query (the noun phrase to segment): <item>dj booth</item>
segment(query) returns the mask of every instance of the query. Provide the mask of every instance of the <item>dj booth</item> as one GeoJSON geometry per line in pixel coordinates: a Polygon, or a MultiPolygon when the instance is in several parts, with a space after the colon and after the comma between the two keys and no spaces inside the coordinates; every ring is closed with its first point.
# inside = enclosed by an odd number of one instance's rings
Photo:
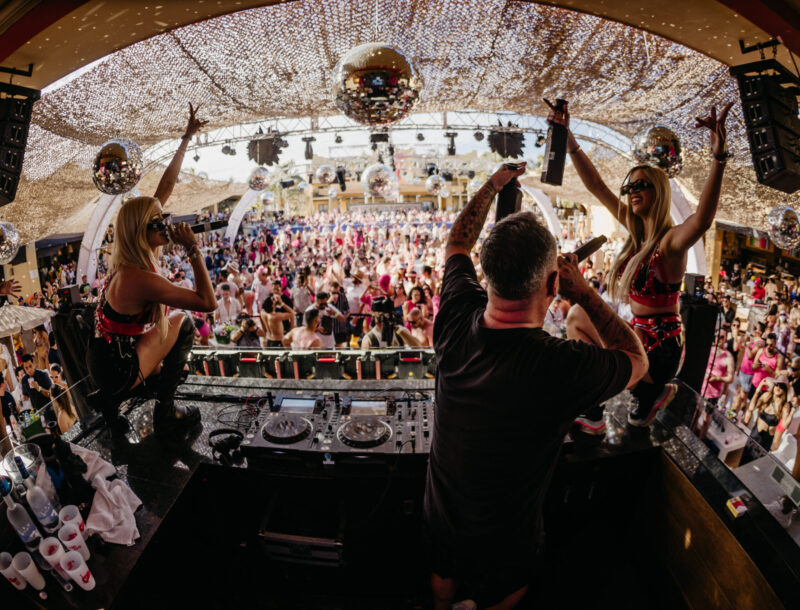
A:
{"type": "MultiPolygon", "coordinates": [[[[144,502],[136,517],[141,539],[130,548],[90,539],[93,571],[99,586],[92,592],[53,590],[45,603],[27,592],[6,591],[20,607],[72,608],[210,607],[321,608],[430,608],[428,551],[421,511],[427,463],[436,420],[434,393],[435,358],[431,350],[316,351],[197,349],[192,353],[189,376],[178,392],[179,401],[199,406],[203,425],[183,439],[157,439],[152,433],[152,402],[135,398],[120,407],[132,425],[125,437],[114,436],[87,417],[68,434],[74,442],[97,451],[117,467],[118,474],[144,502]]],[[[547,539],[531,580],[535,598],[524,603],[544,607],[800,607],[800,548],[734,474],[693,431],[692,423],[703,400],[683,383],[675,399],[649,429],[630,428],[626,422],[629,399],[624,393],[607,404],[607,437],[567,436],[544,508],[547,539]],[[740,498],[747,512],[734,518],[727,506],[730,498],[740,498]],[[574,586],[580,578],[592,586],[574,586]]]]}

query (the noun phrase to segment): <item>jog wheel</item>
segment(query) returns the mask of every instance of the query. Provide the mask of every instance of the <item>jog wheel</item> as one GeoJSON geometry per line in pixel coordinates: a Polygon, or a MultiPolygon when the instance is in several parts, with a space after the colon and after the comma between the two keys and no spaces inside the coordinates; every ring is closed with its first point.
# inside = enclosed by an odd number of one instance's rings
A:
{"type": "Polygon", "coordinates": [[[339,428],[337,434],[340,441],[349,446],[357,448],[369,448],[379,446],[385,442],[390,438],[392,431],[390,426],[376,417],[360,417],[347,422],[339,428]]]}
{"type": "Polygon", "coordinates": [[[277,416],[269,418],[268,422],[262,427],[262,435],[266,441],[278,444],[290,444],[298,442],[309,436],[311,429],[311,422],[307,419],[298,415],[286,414],[278,414],[277,416]]]}

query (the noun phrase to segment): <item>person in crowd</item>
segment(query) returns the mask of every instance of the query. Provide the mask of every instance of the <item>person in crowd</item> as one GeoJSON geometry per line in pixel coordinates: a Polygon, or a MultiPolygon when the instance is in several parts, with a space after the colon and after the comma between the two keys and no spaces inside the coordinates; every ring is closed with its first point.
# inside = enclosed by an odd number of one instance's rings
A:
{"type": "Polygon", "coordinates": [[[414,285],[409,292],[408,299],[403,304],[402,309],[403,319],[407,326],[407,328],[411,328],[409,317],[410,311],[415,308],[420,310],[423,317],[428,318],[428,310],[425,304],[425,298],[424,293],[421,287],[414,285]]]}
{"type": "Polygon", "coordinates": [[[783,359],[777,350],[777,337],[773,332],[766,335],[765,345],[758,350],[753,360],[752,367],[754,372],[752,384],[757,388],[765,378],[772,378],[776,377],[777,371],[783,369],[783,359]]]}
{"type": "Polygon", "coordinates": [[[189,140],[206,123],[197,118],[195,110],[190,103],[188,123],[179,147],[161,179],[154,197],[135,197],[125,202],[119,210],[115,226],[115,242],[107,277],[96,311],[95,337],[90,344],[87,355],[88,370],[102,392],[102,409],[108,420],[115,421],[119,398],[146,381],[154,372],[159,374],[153,418],[155,432],[160,435],[186,430],[201,420],[197,407],[175,404],[174,396],[194,341],[195,327],[190,317],[181,311],[165,314],[165,306],[180,310],[211,312],[218,308],[212,284],[199,251],[195,235],[185,222],[171,228],[163,209],[175,185],[189,140]],[[195,273],[196,288],[192,290],[176,286],[157,273],[160,249],[169,243],[170,239],[187,252],[195,273]]]}
{"type": "Polygon", "coordinates": [[[69,389],[63,375],[63,370],[61,365],[55,363],[50,366],[49,372],[52,383],[52,397],[55,405],[56,417],[59,429],[62,434],[67,432],[77,420],[77,414],[72,403],[68,390],[69,389]]]}
{"type": "Polygon", "coordinates": [[[256,313],[260,312],[260,308],[265,301],[272,293],[272,286],[269,277],[269,270],[264,266],[260,266],[257,272],[257,277],[250,288],[254,294],[254,302],[257,308],[256,313]]]}
{"type": "MultiPolygon", "coordinates": [[[[410,310],[407,317],[408,323],[410,326],[410,332],[415,342],[416,346],[425,347],[433,347],[433,334],[434,322],[425,317],[422,310],[415,307],[410,310]]],[[[406,345],[414,345],[407,340],[403,339],[406,345]]]]}
{"type": "Polygon", "coordinates": [[[350,311],[347,296],[343,287],[337,279],[330,280],[330,304],[345,318],[335,317],[333,325],[333,331],[335,347],[340,348],[344,348],[348,347],[350,338],[350,322],[348,318],[350,311]]]}
{"type": "MultiPolygon", "coordinates": [[[[5,430],[7,425],[13,432],[16,425],[19,425],[20,417],[16,401],[13,395],[8,388],[8,384],[4,378],[0,378],[0,405],[2,406],[3,428],[5,430]]],[[[12,432],[13,435],[16,439],[16,434],[12,432]]]]}
{"type": "Polygon", "coordinates": [[[20,381],[23,400],[29,399],[34,411],[39,412],[43,416],[45,423],[53,422],[57,421],[55,411],[51,403],[52,397],[51,391],[52,384],[48,371],[36,368],[35,363],[35,357],[31,354],[25,354],[22,358],[22,366],[24,373],[20,381]]]}
{"type": "Polygon", "coordinates": [[[732,354],[735,367],[739,361],[745,340],[745,335],[741,331],[741,320],[738,318],[734,318],[731,324],[728,341],[726,342],[726,350],[732,354]]]}
{"type": "Polygon", "coordinates": [[[444,254],[446,263],[441,288],[441,304],[434,331],[437,361],[436,410],[423,507],[424,519],[430,540],[434,607],[439,610],[449,609],[458,588],[481,607],[512,608],[525,596],[534,562],[541,545],[541,511],[550,476],[558,458],[565,434],[573,419],[589,405],[601,402],[638,382],[647,371],[647,355],[635,332],[589,287],[578,270],[574,254],[557,258],[555,239],[531,212],[520,212],[497,222],[483,243],[479,259],[489,290],[481,288],[471,256],[495,195],[511,180],[525,172],[524,162],[516,171],[503,166],[479,189],[456,220],[449,233],[444,254]],[[548,306],[557,292],[584,307],[607,348],[551,337],[541,329],[548,306]]]}
{"type": "Polygon", "coordinates": [[[314,298],[314,294],[311,288],[307,285],[306,278],[306,274],[301,272],[297,276],[297,282],[291,292],[291,294],[298,317],[296,321],[297,325],[302,324],[303,313],[311,306],[314,298]]]}
{"type": "Polygon", "coordinates": [[[759,304],[763,304],[765,301],[765,297],[766,293],[764,288],[762,285],[762,279],[759,277],[755,277],[754,283],[751,294],[753,298],[755,303],[759,304]]]}
{"type": "Polygon", "coordinates": [[[293,328],[283,338],[282,343],[284,347],[290,347],[297,350],[317,349],[322,347],[322,340],[317,333],[317,329],[319,322],[319,310],[312,307],[303,312],[303,325],[293,328]]]}
{"type": "MultiPolygon", "coordinates": [[[[754,412],[758,409],[758,418],[750,436],[766,451],[771,451],[778,424],[782,421],[789,422],[792,407],[788,399],[788,378],[781,376],[774,384],[766,380],[760,385],[750,403],[742,421],[746,426],[750,425],[754,412]]],[[[761,457],[757,455],[748,456],[754,458],[761,457]]]]}
{"type": "Polygon", "coordinates": [[[346,322],[347,317],[329,302],[330,296],[328,292],[321,291],[316,293],[315,304],[313,307],[319,310],[320,314],[320,320],[317,329],[317,333],[321,340],[323,349],[334,349],[335,345],[334,330],[334,321],[346,322]]]}
{"type": "Polygon", "coordinates": [[[238,299],[232,297],[231,285],[227,282],[223,282],[220,286],[220,297],[218,302],[218,306],[214,313],[214,320],[215,324],[233,324],[237,320],[242,308],[241,304],[238,299]]]}
{"type": "Polygon", "coordinates": [[[722,309],[721,313],[723,317],[723,325],[728,329],[736,317],[736,308],[732,304],[730,296],[726,294],[727,295],[723,295],[721,301],[722,309]]]}
{"type": "Polygon", "coordinates": [[[231,341],[240,347],[253,347],[260,348],[262,339],[265,335],[264,330],[257,325],[255,320],[251,316],[245,315],[240,315],[239,320],[239,325],[237,329],[231,333],[231,341]]]}
{"type": "Polygon", "coordinates": [[[728,385],[733,379],[735,366],[732,354],[727,349],[727,332],[722,330],[718,333],[716,345],[710,350],[702,391],[702,395],[710,402],[716,406],[721,396],[725,394],[728,385]]]}
{"type": "MultiPolygon", "coordinates": [[[[713,106],[708,116],[697,119],[696,127],[709,129],[713,162],[695,213],[680,225],[673,226],[670,217],[671,202],[669,180],[664,170],[644,165],[636,166],[628,172],[618,196],[608,187],[571,132],[568,132],[568,151],[573,164],[584,185],[628,230],[629,236],[611,268],[609,288],[613,298],[629,300],[634,316],[632,324],[642,339],[648,352],[649,372],[633,391],[637,406],[629,413],[628,422],[635,426],[649,426],[658,411],[671,401],[677,390],[677,385],[668,381],[677,373],[683,347],[681,318],[678,314],[681,281],[685,273],[688,251],[709,229],[716,213],[725,164],[729,156],[727,152],[725,122],[732,104],[728,103],[719,114],[713,106]]],[[[549,119],[569,127],[569,113],[556,112],[554,107],[549,119]]]]}
{"type": "Polygon", "coordinates": [[[49,363],[50,343],[48,334],[44,326],[39,326],[33,329],[34,359],[35,368],[43,370],[49,370],[49,363]]]}
{"type": "Polygon", "coordinates": [[[776,275],[770,275],[764,288],[766,301],[776,302],[779,288],[776,282],[776,275]]]}
{"type": "Polygon", "coordinates": [[[262,304],[260,316],[263,326],[266,330],[266,347],[280,347],[283,345],[284,331],[284,322],[288,322],[291,328],[295,326],[295,312],[289,305],[285,303],[281,295],[273,293],[266,298],[262,304]]]}

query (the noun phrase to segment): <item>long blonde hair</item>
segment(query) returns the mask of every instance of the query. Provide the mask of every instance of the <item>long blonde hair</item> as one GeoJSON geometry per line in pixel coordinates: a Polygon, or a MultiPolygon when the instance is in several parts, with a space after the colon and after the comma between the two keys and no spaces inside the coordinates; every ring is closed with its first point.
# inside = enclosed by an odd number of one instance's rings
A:
{"type": "Polygon", "coordinates": [[[627,297],[639,266],[650,254],[656,245],[673,225],[670,215],[671,203],[671,192],[668,178],[665,172],[657,168],[645,165],[631,168],[622,184],[628,183],[634,171],[642,171],[646,180],[653,184],[654,192],[654,200],[647,217],[652,224],[649,236],[645,239],[645,221],[634,213],[631,206],[623,202],[620,195],[619,204],[629,235],[622,249],[614,260],[608,276],[609,293],[614,300],[621,300],[627,297]],[[621,267],[631,254],[633,255],[619,278],[621,267]]]}
{"type": "MultiPolygon", "coordinates": [[[[154,197],[142,196],[129,199],[120,208],[115,224],[115,239],[109,267],[110,273],[115,273],[124,265],[149,271],[153,271],[159,269],[158,253],[150,247],[147,237],[147,227],[151,210],[155,202],[161,203],[154,197]]],[[[153,303],[153,314],[152,319],[162,340],[166,337],[168,329],[168,322],[165,313],[164,305],[153,303]]]]}

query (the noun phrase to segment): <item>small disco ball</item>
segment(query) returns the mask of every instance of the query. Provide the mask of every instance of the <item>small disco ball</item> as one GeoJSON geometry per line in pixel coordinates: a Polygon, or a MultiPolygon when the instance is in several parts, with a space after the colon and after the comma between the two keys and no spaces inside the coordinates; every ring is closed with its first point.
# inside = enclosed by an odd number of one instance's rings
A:
{"type": "Polygon", "coordinates": [[[664,170],[671,179],[679,174],[683,166],[681,145],[676,134],[667,127],[659,125],[646,127],[633,137],[633,157],[638,164],[645,164],[664,170]]]}
{"type": "Polygon", "coordinates": [[[269,171],[265,168],[259,166],[251,172],[248,182],[250,189],[256,191],[262,191],[269,186],[271,178],[269,171]]]}
{"type": "Polygon", "coordinates": [[[412,180],[412,184],[414,185],[418,185],[422,184],[422,177],[418,176],[415,176],[412,180]]]}
{"type": "Polygon", "coordinates": [[[338,109],[348,117],[364,125],[386,125],[394,123],[407,116],[417,101],[423,85],[422,80],[404,54],[397,49],[381,43],[369,43],[355,47],[345,54],[335,66],[332,79],[332,96],[338,109]]]}
{"type": "Polygon", "coordinates": [[[440,195],[446,184],[445,180],[439,175],[433,174],[426,179],[425,186],[426,190],[429,194],[436,195],[440,195]]]}
{"type": "Polygon", "coordinates": [[[336,178],[336,174],[335,170],[332,166],[328,165],[322,165],[317,169],[315,174],[315,178],[319,183],[326,184],[331,184],[336,178]]]}
{"type": "Polygon", "coordinates": [[[782,249],[791,250],[800,245],[800,219],[797,213],[792,207],[785,205],[780,205],[773,208],[768,215],[768,230],[771,240],[782,249]]]}
{"type": "Polygon", "coordinates": [[[297,188],[301,193],[305,193],[309,190],[309,185],[307,181],[302,181],[297,184],[297,188]]]}
{"type": "Polygon", "coordinates": [[[476,192],[480,189],[483,184],[482,180],[477,179],[473,179],[469,184],[469,188],[474,192],[476,192]]]}
{"type": "Polygon", "coordinates": [[[0,222],[0,264],[9,264],[16,256],[20,246],[20,238],[17,230],[14,225],[8,222],[0,222]]]}
{"type": "Polygon", "coordinates": [[[441,191],[441,196],[444,198],[446,198],[450,196],[450,190],[446,188],[441,191]]]}
{"type": "Polygon", "coordinates": [[[94,160],[92,178],[96,187],[103,193],[115,195],[127,192],[135,186],[141,177],[143,169],[142,152],[138,145],[128,138],[115,138],[104,143],[94,160]]]}
{"type": "Polygon", "coordinates": [[[361,183],[365,191],[374,196],[389,198],[397,187],[397,179],[393,171],[388,166],[381,164],[373,164],[366,168],[361,177],[361,183]]]}

